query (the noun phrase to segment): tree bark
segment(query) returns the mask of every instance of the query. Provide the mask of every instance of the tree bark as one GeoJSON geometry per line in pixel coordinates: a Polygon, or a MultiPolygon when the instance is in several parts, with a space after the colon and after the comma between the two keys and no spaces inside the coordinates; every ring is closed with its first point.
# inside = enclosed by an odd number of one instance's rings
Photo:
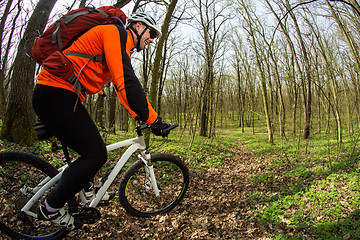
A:
{"type": "Polygon", "coordinates": [[[96,108],[95,121],[98,126],[99,127],[103,130],[105,130],[106,129],[105,124],[105,96],[103,95],[98,94],[98,97],[96,101],[96,108]]]}
{"type": "Polygon", "coordinates": [[[149,100],[152,105],[156,110],[157,108],[157,100],[158,96],[159,86],[160,73],[162,72],[160,68],[162,62],[163,56],[164,45],[168,38],[168,32],[173,12],[174,12],[178,0],[171,0],[169,4],[166,5],[167,7],[165,18],[163,23],[161,29],[162,36],[159,38],[154,60],[153,64],[151,81],[150,85],[150,89],[149,100]]]}
{"type": "Polygon", "coordinates": [[[245,14],[243,14],[243,17],[246,22],[248,27],[247,31],[250,37],[251,43],[254,50],[257,66],[260,76],[261,86],[262,98],[264,107],[266,124],[267,126],[268,136],[268,140],[269,144],[273,145],[274,144],[273,135],[273,130],[272,123],[269,110],[269,102],[267,94],[267,87],[265,75],[262,65],[263,65],[263,63],[261,59],[261,51],[257,48],[259,48],[259,41],[257,41],[255,34],[255,30],[253,26],[254,22],[255,22],[251,15],[247,6],[246,7],[244,3],[243,0],[241,4],[245,12],[245,14]]]}
{"type": "Polygon", "coordinates": [[[326,72],[331,84],[331,91],[334,101],[334,110],[335,118],[337,129],[338,142],[341,143],[342,141],[342,125],[340,113],[339,108],[339,99],[337,91],[338,87],[337,86],[335,72],[334,67],[332,63],[336,61],[335,60],[334,57],[331,58],[330,52],[328,48],[326,48],[327,44],[325,39],[323,40],[320,34],[320,32],[315,23],[311,22],[306,18],[307,19],[305,19],[309,26],[313,31],[318,43],[321,54],[322,55],[326,65],[326,72]]]}
{"type": "Polygon", "coordinates": [[[115,121],[116,111],[116,107],[117,95],[114,89],[112,87],[110,90],[109,108],[109,130],[115,134],[116,132],[115,125],[116,127],[115,121]]]}
{"type": "Polygon", "coordinates": [[[290,64],[291,70],[289,75],[290,79],[289,80],[292,87],[291,91],[293,92],[292,98],[293,96],[292,117],[292,135],[296,135],[296,126],[297,110],[298,96],[298,92],[297,85],[295,77],[295,64],[300,76],[300,79],[303,79],[303,75],[297,56],[295,49],[294,43],[292,41],[288,31],[278,15],[273,8],[269,2],[269,0],[265,0],[269,8],[279,22],[281,28],[286,37],[286,40],[291,50],[291,59],[290,64]]]}
{"type": "MultiPolygon", "coordinates": [[[[357,74],[354,84],[355,85],[359,87],[360,83],[360,56],[358,44],[356,42],[350,31],[339,15],[335,10],[333,6],[330,4],[329,0],[326,0],[326,3],[329,7],[331,11],[333,17],[337,23],[349,48],[350,51],[353,58],[354,63],[357,74]]],[[[356,9],[360,9],[360,8],[359,4],[355,1],[351,1],[353,5],[356,9]]],[[[358,119],[359,125],[359,129],[360,127],[360,119],[358,119]]],[[[355,89],[355,92],[359,92],[358,89],[355,89]]],[[[358,98],[358,94],[356,94],[356,98],[358,98]]]]}
{"type": "Polygon", "coordinates": [[[86,5],[86,1],[88,0],[80,0],[79,8],[85,7],[86,5]]]}
{"type": "Polygon", "coordinates": [[[49,17],[49,15],[57,0],[40,0],[36,6],[32,15],[30,18],[23,37],[20,41],[17,54],[13,66],[13,74],[11,79],[11,83],[9,96],[9,100],[6,111],[1,134],[1,138],[6,140],[24,144],[32,144],[36,138],[32,125],[36,119],[32,108],[31,101],[32,93],[34,85],[35,66],[35,62],[25,55],[32,53],[31,52],[32,43],[34,39],[30,37],[37,31],[43,32],[49,17]]]}
{"type": "MultiPolygon", "coordinates": [[[[0,119],[3,119],[6,107],[6,103],[5,98],[6,100],[5,91],[5,75],[6,77],[5,68],[6,66],[10,43],[9,43],[7,48],[6,49],[4,58],[1,54],[2,51],[0,51],[0,59],[2,63],[1,65],[0,74],[0,119]]],[[[5,25],[13,0],[11,0],[7,2],[7,3],[3,13],[3,17],[1,18],[0,25],[0,47],[4,48],[3,47],[3,41],[4,35],[5,25]]],[[[15,28],[12,28],[10,32],[10,36],[9,40],[11,39],[14,32],[15,28]]],[[[15,17],[19,16],[20,10],[20,9],[19,9],[18,13],[15,17]]],[[[20,8],[20,1],[17,4],[19,8],[20,8]]]]}
{"type": "MultiPolygon", "coordinates": [[[[290,15],[293,20],[300,45],[301,50],[305,67],[305,78],[306,79],[302,78],[302,92],[303,100],[304,108],[303,106],[304,116],[304,117],[303,139],[308,139],[310,135],[311,125],[311,117],[312,113],[311,109],[312,97],[312,84],[311,69],[311,65],[310,60],[308,56],[308,52],[305,45],[305,42],[302,35],[296,18],[294,13],[290,11],[290,15]]],[[[289,6],[290,6],[289,0],[286,0],[286,8],[290,10],[289,6]]]]}
{"type": "Polygon", "coordinates": [[[118,0],[117,3],[116,3],[113,5],[119,8],[121,8],[128,4],[131,0],[118,0]]]}

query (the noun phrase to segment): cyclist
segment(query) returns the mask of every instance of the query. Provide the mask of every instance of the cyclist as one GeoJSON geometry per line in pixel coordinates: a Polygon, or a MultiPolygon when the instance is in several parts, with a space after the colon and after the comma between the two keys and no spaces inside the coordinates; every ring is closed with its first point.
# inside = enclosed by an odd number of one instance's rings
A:
{"type": "Polygon", "coordinates": [[[39,219],[52,221],[71,230],[81,227],[81,221],[71,216],[64,207],[65,203],[91,181],[97,172],[107,161],[107,153],[105,144],[95,124],[82,104],[77,104],[78,100],[85,101],[85,96],[99,92],[104,85],[111,81],[116,91],[121,104],[128,110],[132,117],[136,117],[146,123],[151,125],[152,132],[156,135],[161,135],[161,130],[171,126],[162,120],[151,106],[138,79],[135,74],[130,61],[130,53],[136,48],[139,52],[161,35],[153,18],[146,13],[140,12],[131,15],[128,19],[126,30],[123,26],[113,24],[96,26],[85,33],[75,41],[62,53],[81,53],[66,56],[72,62],[77,79],[74,86],[69,82],[51,74],[44,69],[38,75],[32,101],[35,112],[49,130],[65,145],[76,151],[80,156],[77,160],[73,161],[64,172],[60,181],[46,199],[39,205],[38,214],[39,219]],[[103,55],[103,61],[92,61],[84,57],[85,54],[95,56],[103,55]]]}

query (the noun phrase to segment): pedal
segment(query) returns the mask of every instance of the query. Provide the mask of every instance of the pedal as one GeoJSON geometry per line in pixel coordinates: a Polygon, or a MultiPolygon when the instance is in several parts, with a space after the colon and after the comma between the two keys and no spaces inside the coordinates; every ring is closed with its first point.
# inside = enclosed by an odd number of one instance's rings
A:
{"type": "Polygon", "coordinates": [[[98,203],[98,206],[105,207],[110,205],[110,201],[102,201],[98,203]]]}
{"type": "Polygon", "coordinates": [[[115,194],[115,192],[106,192],[99,203],[99,206],[108,206],[110,203],[113,198],[114,200],[115,194]]]}
{"type": "Polygon", "coordinates": [[[80,211],[72,215],[76,218],[80,220],[84,223],[87,224],[91,224],[95,223],[101,218],[101,214],[99,210],[95,208],[91,207],[85,207],[81,209],[80,210],[80,211]]]}

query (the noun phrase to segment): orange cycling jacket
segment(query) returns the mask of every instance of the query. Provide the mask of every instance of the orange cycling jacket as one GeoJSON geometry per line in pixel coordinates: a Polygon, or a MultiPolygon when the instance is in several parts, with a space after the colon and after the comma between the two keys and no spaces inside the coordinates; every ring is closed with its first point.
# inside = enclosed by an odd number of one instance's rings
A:
{"type": "MultiPolygon", "coordinates": [[[[146,123],[150,124],[154,123],[158,116],[150,104],[140,83],[134,72],[131,62],[130,52],[134,47],[133,37],[129,30],[125,30],[123,27],[115,25],[100,25],[91,29],[73,42],[71,46],[64,50],[63,53],[81,53],[96,56],[105,56],[105,62],[99,62],[91,61],[87,58],[68,55],[68,59],[72,62],[74,69],[74,73],[78,78],[82,86],[86,89],[86,93],[90,95],[94,94],[100,91],[104,85],[111,81],[116,91],[121,104],[128,110],[132,117],[138,117],[146,123]]],[[[37,84],[61,88],[72,91],[78,94],[77,90],[68,82],[51,74],[43,68],[37,77],[37,84]]],[[[85,102],[85,97],[80,93],[80,100],[85,102]]]]}

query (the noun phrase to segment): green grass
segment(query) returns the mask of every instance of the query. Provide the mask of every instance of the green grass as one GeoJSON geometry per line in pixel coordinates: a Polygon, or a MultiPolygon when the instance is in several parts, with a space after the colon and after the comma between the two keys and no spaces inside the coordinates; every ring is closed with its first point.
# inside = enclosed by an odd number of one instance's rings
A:
{"type": "MultiPolygon", "coordinates": [[[[287,132],[286,139],[274,134],[275,145],[269,145],[265,127],[261,126],[261,120],[257,120],[254,135],[251,128],[246,128],[243,134],[236,123],[227,123],[227,127],[218,131],[216,137],[212,139],[195,136],[193,140],[187,131],[178,128],[172,132],[167,143],[163,144],[162,138],[150,139],[152,152],[168,152],[180,156],[193,171],[202,171],[212,167],[221,167],[226,163],[226,159],[234,156],[234,151],[240,144],[262,161],[252,162],[253,166],[247,181],[253,189],[246,199],[250,206],[249,217],[256,223],[268,228],[270,224],[275,228],[279,229],[278,233],[273,232],[270,237],[274,239],[301,239],[305,233],[315,239],[360,239],[360,165],[359,161],[360,157],[360,131],[348,133],[344,131],[342,144],[337,143],[335,133],[312,134],[309,140],[304,140],[298,136],[292,136],[287,132]],[[287,233],[281,233],[281,229],[287,229],[287,233]],[[264,186],[261,190],[258,186],[264,186]],[[290,230],[291,234],[287,234],[290,230]]],[[[49,144],[37,142],[34,146],[28,147],[25,150],[42,156],[57,165],[61,164],[61,155],[57,153],[51,153],[49,144]]],[[[134,132],[118,132],[117,135],[106,135],[106,142],[110,143],[135,136],[134,132]]],[[[110,161],[103,171],[107,171],[124,150],[117,150],[109,154],[110,161]]],[[[0,149],[24,148],[14,144],[0,141],[0,149]]]]}
{"type": "Polygon", "coordinates": [[[255,187],[261,185],[267,186],[262,190],[257,190],[247,195],[247,200],[252,205],[249,214],[253,221],[267,228],[270,224],[279,229],[285,228],[289,231],[285,233],[273,235],[273,239],[303,239],[304,233],[315,239],[360,239],[360,188],[359,181],[360,165],[359,161],[360,151],[360,132],[356,131],[351,133],[343,132],[343,142],[339,144],[334,133],[312,134],[310,138],[305,140],[298,136],[287,134],[286,139],[274,134],[275,145],[268,144],[268,138],[265,128],[256,128],[256,133],[252,135],[252,129],[246,128],[243,134],[234,122],[218,133],[216,138],[212,140],[196,137],[193,146],[190,150],[185,141],[177,135],[174,141],[175,145],[171,144],[164,148],[186,157],[187,161],[193,166],[207,168],[214,165],[221,167],[227,157],[233,153],[229,149],[240,143],[257,157],[266,160],[258,162],[247,181],[255,187]],[[263,170],[258,172],[256,167],[263,170]]]}
{"type": "Polygon", "coordinates": [[[266,159],[266,161],[260,162],[257,167],[263,171],[253,170],[248,181],[255,186],[262,184],[268,187],[262,191],[256,191],[246,197],[251,204],[252,210],[249,214],[255,222],[267,227],[271,224],[280,229],[285,228],[294,230],[290,237],[287,233],[274,235],[273,239],[302,239],[303,234],[308,234],[314,239],[360,239],[360,193],[359,180],[360,164],[359,160],[360,152],[360,131],[355,131],[351,133],[343,132],[343,142],[339,144],[334,133],[312,134],[308,140],[304,140],[300,137],[287,134],[286,139],[274,134],[275,145],[268,144],[268,137],[264,128],[256,128],[256,133],[252,135],[252,129],[246,128],[244,133],[236,132],[237,126],[228,126],[227,130],[233,131],[243,145],[257,157],[266,159]]]}

